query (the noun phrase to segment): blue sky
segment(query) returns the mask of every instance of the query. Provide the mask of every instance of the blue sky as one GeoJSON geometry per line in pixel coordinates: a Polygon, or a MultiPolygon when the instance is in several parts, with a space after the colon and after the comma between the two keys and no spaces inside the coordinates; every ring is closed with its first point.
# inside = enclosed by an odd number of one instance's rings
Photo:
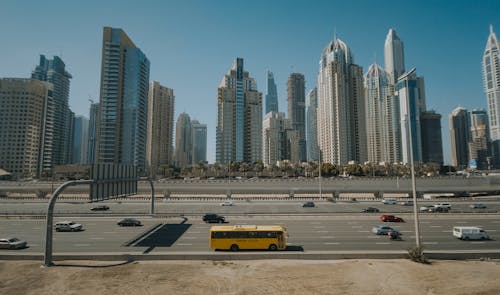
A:
{"type": "Polygon", "coordinates": [[[486,108],[481,72],[481,60],[491,24],[500,35],[500,1],[491,0],[471,1],[308,1],[263,0],[243,1],[228,0],[196,1],[192,0],[166,1],[42,1],[2,0],[0,14],[0,77],[29,77],[42,53],[48,56],[59,55],[72,75],[70,101],[71,109],[78,115],[89,115],[89,96],[98,101],[101,57],[102,27],[109,26],[122,28],[151,61],[150,79],[175,90],[175,120],[180,112],[187,112],[192,118],[208,125],[208,160],[213,163],[215,156],[216,94],[219,83],[236,56],[244,58],[246,70],[257,80],[259,91],[265,92],[265,69],[273,70],[278,89],[280,111],[286,111],[286,79],[293,70],[305,74],[307,90],[314,88],[317,78],[319,58],[323,49],[335,33],[351,48],[356,63],[362,66],[365,72],[373,62],[383,65],[383,45],[389,28],[395,28],[405,45],[405,61],[407,69],[417,67],[417,74],[425,77],[427,108],[442,114],[442,127],[445,162],[450,163],[448,115],[457,106],[468,108],[486,108]]]}

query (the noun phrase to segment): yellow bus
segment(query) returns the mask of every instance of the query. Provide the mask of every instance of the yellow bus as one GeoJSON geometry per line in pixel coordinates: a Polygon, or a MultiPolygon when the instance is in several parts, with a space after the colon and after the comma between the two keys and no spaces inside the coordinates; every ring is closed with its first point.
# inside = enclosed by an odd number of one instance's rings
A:
{"type": "Polygon", "coordinates": [[[228,250],[237,251],[241,249],[266,249],[274,251],[286,249],[286,244],[287,232],[285,227],[277,225],[236,225],[234,226],[212,226],[210,230],[210,248],[217,250],[228,250]]]}

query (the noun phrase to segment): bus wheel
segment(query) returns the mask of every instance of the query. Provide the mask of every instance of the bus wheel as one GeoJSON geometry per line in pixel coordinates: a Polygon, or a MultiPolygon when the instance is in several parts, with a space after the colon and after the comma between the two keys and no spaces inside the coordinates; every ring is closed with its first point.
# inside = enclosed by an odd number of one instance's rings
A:
{"type": "Polygon", "coordinates": [[[269,250],[274,251],[278,250],[277,249],[277,246],[274,244],[272,244],[269,246],[269,250]]]}
{"type": "Polygon", "coordinates": [[[232,244],[230,248],[231,251],[235,252],[239,250],[239,249],[238,245],[234,244],[232,244]]]}

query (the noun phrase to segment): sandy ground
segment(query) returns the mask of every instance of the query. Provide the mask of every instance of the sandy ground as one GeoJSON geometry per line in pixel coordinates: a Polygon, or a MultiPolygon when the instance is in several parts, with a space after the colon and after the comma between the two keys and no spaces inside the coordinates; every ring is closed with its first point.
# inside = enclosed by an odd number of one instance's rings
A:
{"type": "Polygon", "coordinates": [[[258,261],[165,261],[120,263],[114,262],[98,262],[68,261],[58,262],[58,266],[43,269],[38,261],[0,261],[0,294],[93,294],[241,294],[417,294],[500,294],[500,261],[434,261],[429,265],[420,264],[407,260],[343,260],[333,261],[291,260],[262,260],[258,261]]]}

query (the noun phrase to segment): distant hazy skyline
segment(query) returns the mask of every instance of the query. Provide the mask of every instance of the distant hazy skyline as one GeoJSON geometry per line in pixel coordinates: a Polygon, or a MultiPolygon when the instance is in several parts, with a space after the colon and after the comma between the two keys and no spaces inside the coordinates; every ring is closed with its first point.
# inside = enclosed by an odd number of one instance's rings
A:
{"type": "Polygon", "coordinates": [[[335,34],[350,46],[356,64],[362,66],[365,74],[372,62],[384,66],[383,53],[385,38],[389,29],[394,28],[405,45],[405,69],[416,67],[419,74],[425,78],[427,108],[435,110],[442,115],[443,149],[446,163],[450,163],[450,146],[448,116],[458,105],[470,109],[487,107],[482,81],[481,62],[491,23],[498,36],[500,32],[500,1],[493,0],[475,1],[419,1],[403,3],[399,1],[312,1],[258,0],[250,2],[224,0],[214,1],[45,1],[25,1],[3,0],[0,12],[0,34],[2,41],[0,60],[0,77],[30,77],[42,53],[51,58],[55,55],[61,57],[71,75],[70,106],[76,115],[89,115],[90,104],[88,98],[99,101],[99,89],[102,34],[104,26],[122,28],[151,61],[150,79],[175,90],[175,118],[184,111],[208,127],[207,157],[209,162],[215,161],[215,139],[217,87],[235,57],[245,58],[245,68],[257,81],[259,91],[265,93],[266,69],[273,72],[278,91],[279,109],[286,110],[286,81],[291,72],[304,73],[307,93],[316,86],[319,59],[323,49],[335,34]]]}

